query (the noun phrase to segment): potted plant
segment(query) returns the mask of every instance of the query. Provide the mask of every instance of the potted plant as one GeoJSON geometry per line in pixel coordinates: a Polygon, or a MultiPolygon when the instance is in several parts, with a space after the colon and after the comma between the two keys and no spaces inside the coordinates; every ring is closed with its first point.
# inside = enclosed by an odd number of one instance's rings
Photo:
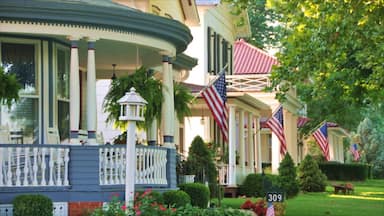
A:
{"type": "Polygon", "coordinates": [[[193,167],[190,161],[185,160],[181,160],[177,165],[177,169],[176,169],[179,179],[179,183],[193,183],[194,181],[195,174],[194,173],[193,167]]]}

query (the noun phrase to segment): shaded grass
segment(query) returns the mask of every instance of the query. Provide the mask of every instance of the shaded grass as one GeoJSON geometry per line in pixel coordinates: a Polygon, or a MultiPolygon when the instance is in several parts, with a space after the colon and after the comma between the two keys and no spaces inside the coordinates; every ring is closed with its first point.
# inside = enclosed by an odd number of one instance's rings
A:
{"type": "MultiPolygon", "coordinates": [[[[333,188],[330,182],[325,192],[319,193],[301,193],[294,198],[287,200],[286,216],[357,216],[384,215],[384,180],[368,180],[364,182],[352,182],[354,186],[355,190],[353,194],[349,195],[333,194],[333,188]]],[[[224,206],[235,208],[239,208],[248,198],[224,198],[221,203],[224,206]]],[[[253,202],[258,199],[252,198],[253,202]]],[[[331,182],[334,183],[342,183],[340,182],[331,182]]]]}

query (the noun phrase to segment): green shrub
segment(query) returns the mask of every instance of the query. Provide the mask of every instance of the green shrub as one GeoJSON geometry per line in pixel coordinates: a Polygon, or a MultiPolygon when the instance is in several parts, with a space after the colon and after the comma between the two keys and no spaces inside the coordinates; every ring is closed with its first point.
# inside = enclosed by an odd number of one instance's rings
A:
{"type": "Polygon", "coordinates": [[[189,195],[184,191],[180,190],[175,190],[171,191],[167,191],[163,193],[164,203],[166,205],[178,208],[179,207],[184,206],[188,204],[191,204],[191,199],[189,195]]]}
{"type": "Polygon", "coordinates": [[[13,201],[13,206],[14,210],[13,215],[16,216],[25,216],[29,215],[44,216],[52,216],[53,214],[53,204],[51,199],[43,195],[37,194],[27,194],[25,195],[20,195],[16,197],[13,201]]]}
{"type": "Polygon", "coordinates": [[[299,167],[298,177],[299,181],[299,186],[302,191],[313,192],[321,192],[325,191],[327,178],[321,171],[316,161],[309,155],[307,155],[301,163],[299,167]]]}
{"type": "Polygon", "coordinates": [[[207,145],[200,136],[196,136],[193,140],[189,149],[188,157],[185,166],[186,164],[191,172],[187,174],[195,174],[195,182],[199,182],[204,184],[207,180],[213,187],[216,182],[217,178],[217,171],[214,162],[213,156],[209,149],[207,145]]]}
{"type": "Polygon", "coordinates": [[[141,198],[141,197],[145,196],[149,197],[155,202],[159,204],[164,204],[164,199],[163,194],[157,191],[154,191],[150,189],[148,189],[144,191],[138,191],[138,196],[136,196],[139,201],[141,198]]]}
{"type": "Polygon", "coordinates": [[[321,163],[320,162],[319,167],[323,173],[327,176],[328,180],[345,181],[365,181],[369,176],[369,172],[370,166],[367,164],[359,164],[355,163],[351,164],[344,164],[337,162],[327,162],[325,163],[321,163]]]}
{"type": "Polygon", "coordinates": [[[279,174],[278,181],[278,187],[282,189],[287,194],[285,195],[289,198],[293,197],[297,195],[299,191],[299,185],[297,179],[296,169],[294,165],[294,163],[289,153],[286,153],[286,154],[283,160],[282,160],[278,169],[279,174]]]}
{"type": "Polygon", "coordinates": [[[264,196],[263,183],[263,176],[260,174],[249,174],[245,179],[242,185],[240,185],[239,189],[239,193],[240,195],[244,195],[248,197],[260,197],[264,196]]]}
{"type": "Polygon", "coordinates": [[[192,206],[197,206],[201,208],[207,208],[210,196],[210,192],[208,188],[204,184],[198,183],[189,183],[185,184],[179,185],[180,189],[186,192],[190,197],[192,206]]]}

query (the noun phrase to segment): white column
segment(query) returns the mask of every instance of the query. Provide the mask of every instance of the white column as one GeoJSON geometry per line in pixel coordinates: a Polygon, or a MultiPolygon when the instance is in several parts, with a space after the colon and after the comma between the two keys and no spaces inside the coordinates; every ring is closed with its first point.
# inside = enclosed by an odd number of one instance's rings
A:
{"type": "Polygon", "coordinates": [[[79,66],[78,43],[78,38],[70,38],[71,42],[71,47],[70,70],[70,143],[73,144],[79,144],[78,135],[79,129],[80,107],[79,109],[80,103],[80,97],[79,74],[79,66]]]}
{"type": "Polygon", "coordinates": [[[93,40],[88,40],[88,51],[87,74],[87,118],[88,140],[88,144],[95,144],[96,142],[97,119],[97,115],[96,92],[96,77],[95,54],[95,41],[93,40]]]}
{"type": "Polygon", "coordinates": [[[245,142],[244,137],[245,139],[244,122],[244,110],[239,110],[239,149],[239,168],[240,168],[239,172],[241,179],[242,180],[245,174],[245,142]]]}
{"type": "Polygon", "coordinates": [[[136,162],[136,153],[135,140],[136,140],[135,136],[136,122],[134,121],[128,121],[127,135],[126,156],[126,165],[125,192],[125,202],[126,206],[132,207],[133,205],[134,198],[135,192],[135,184],[136,162]]]}
{"type": "Polygon", "coordinates": [[[228,174],[228,186],[236,186],[236,118],[235,107],[233,106],[229,106],[229,141],[228,145],[229,145],[228,151],[229,155],[228,174]]]}
{"type": "Polygon", "coordinates": [[[256,143],[257,157],[256,160],[256,167],[257,173],[262,173],[262,163],[261,148],[262,144],[261,143],[261,131],[260,122],[260,118],[261,117],[257,116],[254,121],[255,121],[254,125],[255,125],[254,131],[255,135],[254,137],[257,142],[256,143]]]}
{"type": "Polygon", "coordinates": [[[162,107],[162,111],[163,133],[163,139],[164,147],[171,148],[175,148],[174,142],[173,129],[174,126],[173,121],[174,106],[172,105],[174,104],[173,99],[173,78],[172,74],[170,70],[171,67],[169,65],[170,58],[164,54],[163,59],[163,93],[164,99],[162,107]]]}
{"type": "Polygon", "coordinates": [[[271,139],[272,145],[272,159],[271,157],[272,174],[278,174],[278,169],[280,161],[280,142],[277,136],[273,133],[272,134],[272,141],[271,139]]]}
{"type": "Polygon", "coordinates": [[[158,120],[154,119],[153,120],[150,127],[148,134],[148,145],[149,145],[153,146],[157,144],[157,129],[158,129],[157,125],[157,121],[158,120]]]}
{"type": "Polygon", "coordinates": [[[255,141],[253,138],[254,131],[253,128],[255,126],[253,121],[253,117],[252,113],[249,112],[248,114],[247,127],[248,131],[247,136],[248,144],[247,142],[248,148],[248,165],[249,163],[250,172],[255,172],[255,141]]]}

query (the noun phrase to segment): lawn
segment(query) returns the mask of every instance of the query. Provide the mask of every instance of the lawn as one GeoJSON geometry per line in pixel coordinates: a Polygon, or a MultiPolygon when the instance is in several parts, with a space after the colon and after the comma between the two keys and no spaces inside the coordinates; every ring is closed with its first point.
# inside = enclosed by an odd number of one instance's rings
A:
{"type": "MultiPolygon", "coordinates": [[[[368,180],[364,182],[353,182],[356,191],[351,195],[337,195],[333,194],[333,187],[327,187],[326,192],[320,193],[301,193],[295,198],[287,200],[286,216],[323,216],[327,215],[334,216],[359,216],[384,215],[384,180],[368,180]]],[[[246,198],[226,198],[222,201],[222,205],[226,206],[230,206],[234,208],[239,208],[240,205],[245,202],[246,198]]]]}

